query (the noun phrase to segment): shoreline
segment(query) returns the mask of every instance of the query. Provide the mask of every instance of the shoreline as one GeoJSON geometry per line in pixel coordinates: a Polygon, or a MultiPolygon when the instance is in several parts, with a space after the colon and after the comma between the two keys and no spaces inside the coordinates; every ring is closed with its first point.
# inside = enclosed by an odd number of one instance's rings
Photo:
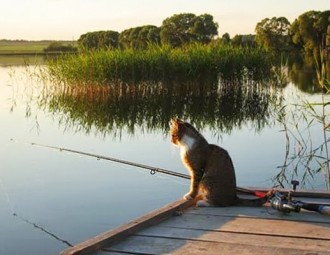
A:
{"type": "Polygon", "coordinates": [[[1,52],[0,50],[0,56],[44,56],[53,55],[70,54],[77,54],[77,52],[1,52]]]}

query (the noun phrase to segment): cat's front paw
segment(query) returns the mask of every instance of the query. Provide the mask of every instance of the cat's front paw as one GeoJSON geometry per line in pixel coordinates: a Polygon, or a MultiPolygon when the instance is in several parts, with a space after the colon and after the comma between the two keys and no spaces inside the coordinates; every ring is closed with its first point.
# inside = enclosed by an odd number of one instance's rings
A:
{"type": "Polygon", "coordinates": [[[188,194],[185,194],[183,198],[187,200],[191,200],[195,197],[190,193],[186,193],[188,194]]]}
{"type": "Polygon", "coordinates": [[[198,200],[196,204],[197,207],[212,207],[213,205],[207,200],[198,200]]]}

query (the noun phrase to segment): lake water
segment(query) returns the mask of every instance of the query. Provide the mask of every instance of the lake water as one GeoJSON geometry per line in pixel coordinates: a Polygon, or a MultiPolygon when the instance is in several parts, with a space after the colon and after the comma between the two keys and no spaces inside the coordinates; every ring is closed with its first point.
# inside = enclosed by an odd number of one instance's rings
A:
{"type": "MultiPolygon", "coordinates": [[[[0,67],[0,118],[1,122],[0,143],[0,254],[55,254],[68,247],[67,244],[46,233],[41,228],[50,232],[59,238],[75,244],[100,233],[116,227],[144,214],[182,197],[189,188],[189,182],[183,179],[158,173],[152,176],[149,171],[125,165],[31,145],[32,142],[78,150],[140,163],[183,173],[187,173],[181,162],[178,149],[170,144],[167,124],[172,116],[178,116],[189,120],[197,125],[209,142],[218,144],[228,150],[235,164],[238,186],[247,186],[269,187],[278,184],[274,179],[285,159],[286,140],[282,124],[277,122],[275,105],[270,98],[278,95],[269,89],[265,92],[259,89],[255,93],[251,89],[233,92],[229,87],[220,92],[218,87],[214,90],[202,92],[197,96],[186,92],[163,95],[157,90],[123,94],[106,98],[94,104],[95,96],[86,95],[75,98],[72,94],[41,100],[38,91],[41,86],[38,81],[25,76],[36,67],[14,66],[0,67]],[[241,96],[247,96],[246,100],[241,96]]],[[[277,105],[282,99],[287,104],[303,98],[316,102],[320,100],[320,95],[306,93],[299,90],[295,84],[290,83],[279,91],[281,99],[275,100],[277,105]]],[[[305,188],[326,189],[323,172],[306,179],[305,188]]],[[[314,125],[310,131],[316,144],[323,142],[320,126],[314,125]]],[[[293,178],[301,180],[305,172],[299,169],[298,173],[288,172],[286,177],[289,181],[293,178]]],[[[290,116],[289,106],[287,110],[290,116]]]]}

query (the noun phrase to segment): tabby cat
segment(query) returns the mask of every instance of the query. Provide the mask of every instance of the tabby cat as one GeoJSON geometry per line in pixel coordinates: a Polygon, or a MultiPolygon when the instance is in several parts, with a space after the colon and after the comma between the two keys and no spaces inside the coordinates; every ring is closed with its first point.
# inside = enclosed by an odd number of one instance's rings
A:
{"type": "Polygon", "coordinates": [[[226,150],[216,145],[210,144],[205,139],[193,126],[188,123],[178,119],[172,119],[170,123],[171,142],[179,146],[181,150],[181,158],[184,164],[190,172],[191,178],[191,185],[190,190],[184,197],[185,199],[190,200],[195,198],[199,194],[203,198],[197,202],[197,206],[228,206],[235,205],[260,206],[266,202],[270,194],[262,198],[254,199],[242,199],[237,197],[236,190],[236,180],[234,168],[231,158],[226,150]]]}

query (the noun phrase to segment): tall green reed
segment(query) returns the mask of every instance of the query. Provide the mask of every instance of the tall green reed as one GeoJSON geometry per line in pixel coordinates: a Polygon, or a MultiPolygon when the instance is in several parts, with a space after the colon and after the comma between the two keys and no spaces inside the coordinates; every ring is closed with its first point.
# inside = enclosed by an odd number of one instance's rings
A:
{"type": "Polygon", "coordinates": [[[189,79],[193,80],[205,76],[213,75],[228,79],[235,79],[244,75],[249,75],[250,77],[257,78],[269,73],[272,64],[263,49],[241,48],[226,46],[205,45],[197,44],[191,44],[181,48],[172,48],[166,45],[151,45],[145,50],[132,49],[118,50],[101,50],[84,52],[76,55],[71,55],[59,58],[49,63],[49,74],[57,80],[70,84],[78,84],[82,85],[87,84],[110,84],[116,82],[138,82],[144,80],[148,80],[157,81],[165,79],[172,80],[185,80],[189,79]]]}

